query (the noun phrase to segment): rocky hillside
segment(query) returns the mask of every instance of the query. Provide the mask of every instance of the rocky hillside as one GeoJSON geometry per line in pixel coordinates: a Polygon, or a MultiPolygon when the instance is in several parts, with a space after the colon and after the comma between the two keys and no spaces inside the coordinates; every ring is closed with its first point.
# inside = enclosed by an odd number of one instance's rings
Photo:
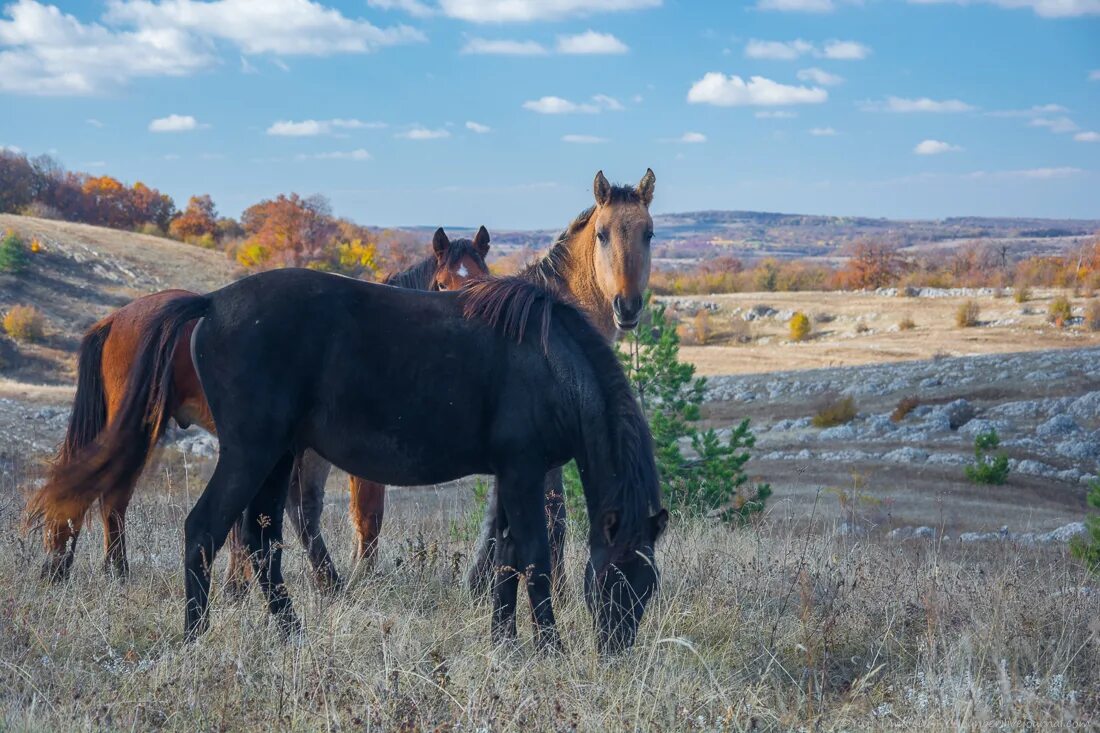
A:
{"type": "Polygon", "coordinates": [[[7,365],[0,365],[0,377],[26,382],[66,383],[72,380],[73,357],[83,331],[95,321],[139,295],[174,287],[208,292],[233,280],[236,267],[223,254],[166,239],[79,224],[0,214],[0,231],[13,230],[29,243],[35,239],[40,246],[29,256],[29,269],[17,276],[0,274],[0,313],[15,305],[32,305],[46,315],[46,341],[35,345],[16,345],[0,336],[0,354],[7,365]]]}

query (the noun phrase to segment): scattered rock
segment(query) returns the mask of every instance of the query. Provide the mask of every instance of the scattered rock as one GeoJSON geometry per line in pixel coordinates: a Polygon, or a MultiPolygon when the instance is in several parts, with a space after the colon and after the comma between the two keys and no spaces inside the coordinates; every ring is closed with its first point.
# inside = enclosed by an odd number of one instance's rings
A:
{"type": "Polygon", "coordinates": [[[974,417],[975,413],[974,407],[966,400],[960,398],[944,406],[940,411],[947,419],[951,430],[956,430],[964,425],[974,417]]]}
{"type": "Polygon", "coordinates": [[[763,304],[759,304],[753,306],[742,315],[743,320],[748,321],[753,321],[774,316],[778,312],[769,306],[763,304]]]}

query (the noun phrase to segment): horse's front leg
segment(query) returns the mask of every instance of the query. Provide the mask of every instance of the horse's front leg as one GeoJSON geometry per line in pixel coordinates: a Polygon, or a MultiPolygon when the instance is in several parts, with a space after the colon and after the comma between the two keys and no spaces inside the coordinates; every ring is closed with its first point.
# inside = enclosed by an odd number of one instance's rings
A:
{"type": "Polygon", "coordinates": [[[526,586],[532,611],[536,645],[539,650],[561,650],[562,643],[556,628],[552,600],[552,567],[550,546],[546,530],[544,507],[544,478],[543,474],[521,475],[513,477],[502,476],[498,482],[498,506],[497,559],[497,583],[494,594],[494,642],[515,635],[516,596],[520,580],[526,586]]]}
{"type": "Polygon", "coordinates": [[[287,504],[287,512],[292,528],[307,551],[317,584],[322,591],[331,592],[339,591],[343,585],[323,537],[321,519],[324,502],[325,487],[332,465],[310,449],[296,455],[291,475],[287,504]]]}

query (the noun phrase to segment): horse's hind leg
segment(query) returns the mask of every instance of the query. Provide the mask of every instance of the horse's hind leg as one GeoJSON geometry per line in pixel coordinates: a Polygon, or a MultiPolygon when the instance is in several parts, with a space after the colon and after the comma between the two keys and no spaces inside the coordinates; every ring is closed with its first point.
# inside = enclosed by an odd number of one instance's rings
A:
{"type": "Polygon", "coordinates": [[[293,454],[287,453],[275,466],[256,495],[249,504],[243,523],[243,535],[250,551],[250,558],[261,588],[267,598],[269,609],[285,633],[291,633],[300,629],[300,624],[292,609],[281,571],[283,514],[287,498],[288,484],[295,461],[293,454]]]}
{"type": "Polygon", "coordinates": [[[185,541],[184,562],[186,598],[185,617],[185,637],[190,640],[195,638],[207,628],[211,572],[216,552],[224,543],[231,528],[264,484],[281,457],[263,450],[257,451],[236,441],[230,447],[223,434],[221,453],[213,475],[203,493],[188,516],[185,525],[185,541]]]}
{"type": "Polygon", "coordinates": [[[234,522],[227,539],[228,551],[229,555],[226,572],[225,593],[231,600],[242,600],[247,594],[249,585],[252,575],[252,568],[248,549],[243,539],[243,515],[234,522]]]}
{"type": "Polygon", "coordinates": [[[104,571],[121,579],[126,578],[129,574],[125,535],[125,515],[135,488],[135,483],[117,486],[100,498],[100,509],[104,530],[104,544],[105,548],[104,571]]]}
{"type": "Polygon", "coordinates": [[[47,553],[47,557],[41,569],[41,577],[52,582],[59,582],[64,580],[68,577],[75,558],[75,547],[83,522],[83,512],[77,519],[72,519],[65,523],[55,522],[46,522],[43,531],[43,539],[47,553]]]}
{"type": "Polygon", "coordinates": [[[311,449],[296,455],[291,473],[287,513],[293,530],[307,551],[317,584],[322,591],[339,591],[342,583],[323,537],[321,519],[324,502],[325,485],[332,465],[311,449]]]}
{"type": "Polygon", "coordinates": [[[377,558],[378,540],[384,515],[386,486],[381,484],[354,476],[349,476],[349,484],[351,517],[356,530],[358,540],[355,559],[363,563],[367,569],[373,568],[377,558]]]}
{"type": "Polygon", "coordinates": [[[493,589],[495,569],[497,565],[496,552],[499,504],[498,493],[498,479],[494,478],[489,493],[484,516],[475,547],[473,560],[466,573],[466,584],[471,594],[477,599],[493,589]]]}

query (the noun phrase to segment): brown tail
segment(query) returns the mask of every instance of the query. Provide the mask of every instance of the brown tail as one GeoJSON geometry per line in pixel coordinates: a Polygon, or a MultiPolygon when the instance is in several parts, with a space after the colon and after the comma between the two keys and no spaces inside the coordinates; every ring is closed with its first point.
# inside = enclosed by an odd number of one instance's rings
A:
{"type": "Polygon", "coordinates": [[[102,372],[102,358],[104,345],[110,333],[113,320],[113,315],[93,325],[83,337],[78,356],[78,377],[76,393],[65,439],[59,451],[57,462],[67,462],[95,440],[105,426],[107,414],[106,397],[102,372]]]}
{"type": "Polygon", "coordinates": [[[89,443],[53,467],[44,486],[31,497],[26,508],[26,522],[28,527],[41,521],[64,524],[71,520],[78,521],[89,504],[114,486],[135,481],[155,443],[162,433],[169,417],[169,407],[172,396],[172,359],[181,330],[189,322],[202,317],[210,306],[206,296],[190,296],[176,299],[163,305],[142,337],[134,359],[120,407],[110,424],[89,443]]]}

